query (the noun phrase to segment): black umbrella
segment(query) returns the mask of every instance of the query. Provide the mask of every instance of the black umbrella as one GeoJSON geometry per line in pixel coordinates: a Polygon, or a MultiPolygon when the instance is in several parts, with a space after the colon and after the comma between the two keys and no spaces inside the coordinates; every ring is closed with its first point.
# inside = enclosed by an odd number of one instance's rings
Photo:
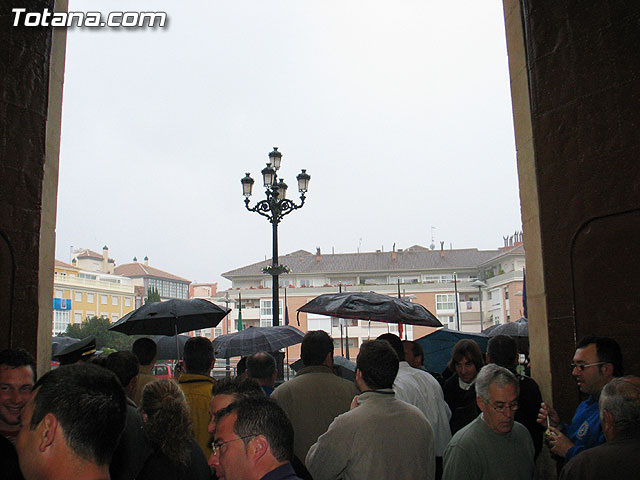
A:
{"type": "Polygon", "coordinates": [[[178,360],[182,358],[185,343],[192,337],[185,335],[178,335],[176,340],[176,336],[171,336],[157,335],[152,338],[157,346],[157,360],[178,360]],[[175,348],[177,344],[179,348],[175,348]]]}
{"type": "Polygon", "coordinates": [[[359,319],[391,323],[400,323],[433,327],[442,327],[441,322],[422,305],[397,298],[372,292],[347,292],[343,293],[325,294],[317,297],[301,307],[297,312],[306,312],[342,318],[359,319]]]}
{"type": "Polygon", "coordinates": [[[289,325],[284,326],[262,327],[250,327],[241,331],[217,337],[213,341],[214,354],[218,358],[226,358],[250,355],[259,351],[274,352],[286,347],[296,344],[301,343],[304,336],[303,332],[289,325]]]}
{"type": "Polygon", "coordinates": [[[217,326],[231,309],[221,307],[203,299],[193,299],[187,300],[173,299],[169,301],[148,303],[124,316],[108,329],[131,335],[154,335],[152,334],[174,336],[176,340],[176,351],[180,350],[177,337],[179,333],[213,327],[217,326]]]}
{"type": "Polygon", "coordinates": [[[187,300],[173,299],[168,301],[148,303],[124,316],[108,329],[131,335],[163,335],[174,336],[180,333],[207,328],[212,328],[218,325],[231,309],[221,307],[203,299],[193,299],[187,300]]]}
{"type": "Polygon", "coordinates": [[[516,321],[492,326],[484,330],[484,332],[487,336],[492,337],[499,335],[505,335],[513,337],[529,337],[528,324],[527,318],[522,317],[516,321]]]}

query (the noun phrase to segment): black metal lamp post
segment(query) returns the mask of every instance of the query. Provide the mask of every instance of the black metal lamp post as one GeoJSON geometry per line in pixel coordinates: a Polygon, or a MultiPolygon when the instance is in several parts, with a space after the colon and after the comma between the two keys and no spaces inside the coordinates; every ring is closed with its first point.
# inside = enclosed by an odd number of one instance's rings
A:
{"type": "Polygon", "coordinates": [[[266,199],[259,201],[253,208],[249,206],[254,181],[248,172],[241,180],[247,210],[257,213],[267,218],[272,225],[273,248],[272,257],[272,264],[266,268],[266,273],[272,274],[272,317],[274,326],[279,325],[279,275],[288,272],[288,268],[278,264],[278,238],[277,227],[283,217],[294,210],[301,208],[305,202],[305,196],[311,176],[304,169],[297,175],[298,189],[300,193],[300,204],[296,204],[292,201],[286,198],[287,186],[283,179],[278,179],[277,171],[279,171],[282,155],[275,146],[273,151],[269,155],[270,163],[261,171],[266,195],[266,199]]]}

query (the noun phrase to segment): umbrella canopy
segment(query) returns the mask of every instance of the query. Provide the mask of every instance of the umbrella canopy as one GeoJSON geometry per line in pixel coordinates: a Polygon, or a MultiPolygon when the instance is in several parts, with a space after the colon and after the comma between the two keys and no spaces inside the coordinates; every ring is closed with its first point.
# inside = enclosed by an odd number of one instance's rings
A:
{"type": "Polygon", "coordinates": [[[69,345],[74,344],[80,341],[80,339],[64,336],[52,336],[52,358],[54,357],[69,345]]]}
{"type": "Polygon", "coordinates": [[[184,335],[178,335],[176,340],[176,336],[171,336],[157,335],[152,338],[157,346],[157,360],[177,360],[182,359],[183,355],[184,345],[191,337],[184,335]]]}
{"type": "Polygon", "coordinates": [[[301,307],[298,311],[318,314],[341,318],[360,319],[391,323],[400,323],[433,327],[441,327],[442,325],[438,319],[422,305],[393,297],[372,292],[344,292],[346,293],[324,294],[317,297],[301,307]]]}
{"type": "Polygon", "coordinates": [[[528,318],[522,317],[516,321],[492,326],[484,330],[487,336],[492,337],[499,335],[505,335],[513,337],[529,337],[528,324],[528,318]]]}
{"type": "Polygon", "coordinates": [[[251,327],[238,332],[220,336],[213,340],[214,355],[218,358],[226,358],[250,355],[259,351],[274,352],[286,347],[296,344],[301,343],[304,336],[303,332],[289,325],[284,326],[264,327],[251,327]]]}
{"type": "Polygon", "coordinates": [[[175,335],[179,333],[213,327],[217,326],[231,309],[221,307],[203,299],[193,299],[187,300],[173,299],[169,301],[149,303],[129,313],[108,329],[131,335],[175,335]]]}
{"type": "Polygon", "coordinates": [[[480,347],[483,353],[486,353],[487,346],[489,339],[486,335],[479,333],[470,333],[442,328],[431,333],[419,339],[415,340],[423,349],[425,353],[424,365],[426,369],[433,372],[440,373],[445,370],[447,364],[451,358],[451,354],[455,345],[459,340],[466,339],[474,340],[480,347]]]}
{"type": "MultiPolygon", "coordinates": [[[[336,374],[342,378],[355,382],[355,377],[356,363],[341,356],[334,356],[334,370],[336,374]]],[[[296,372],[296,373],[304,367],[304,366],[301,358],[289,366],[296,372]]]]}

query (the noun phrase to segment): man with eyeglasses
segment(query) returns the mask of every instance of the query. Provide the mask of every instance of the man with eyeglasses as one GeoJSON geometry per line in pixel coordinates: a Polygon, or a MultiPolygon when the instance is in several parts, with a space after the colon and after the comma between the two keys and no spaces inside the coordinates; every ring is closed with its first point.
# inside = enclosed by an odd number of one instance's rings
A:
{"type": "Polygon", "coordinates": [[[507,478],[513,480],[530,480],[535,478],[534,448],[532,440],[526,428],[515,420],[515,412],[518,408],[519,383],[515,375],[505,368],[489,363],[481,369],[475,380],[476,401],[481,413],[475,420],[457,432],[453,437],[444,454],[444,465],[443,480],[507,478]]]}
{"type": "Polygon", "coordinates": [[[572,374],[581,392],[587,394],[588,398],[580,403],[570,424],[562,424],[558,413],[551,407],[542,402],[537,421],[548,427],[547,439],[552,453],[564,459],[565,464],[579,453],[585,450],[604,443],[605,439],[600,422],[600,413],[598,402],[602,390],[612,379],[623,375],[622,355],[618,343],[611,338],[590,336],[581,339],[578,343],[571,367],[572,374]]]}
{"type": "Polygon", "coordinates": [[[234,402],[216,414],[214,441],[212,445],[211,463],[215,469],[218,480],[302,480],[295,473],[290,462],[293,456],[293,428],[286,414],[273,400],[257,397],[251,397],[234,402]]]}

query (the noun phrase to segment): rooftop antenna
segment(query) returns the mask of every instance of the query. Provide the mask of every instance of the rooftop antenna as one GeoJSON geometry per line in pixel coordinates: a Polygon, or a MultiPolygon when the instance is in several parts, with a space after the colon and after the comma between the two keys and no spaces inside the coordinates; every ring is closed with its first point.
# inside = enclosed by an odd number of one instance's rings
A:
{"type": "Polygon", "coordinates": [[[362,238],[359,238],[359,242],[357,250],[357,253],[360,253],[362,242],[362,238]]]}
{"type": "Polygon", "coordinates": [[[433,250],[435,249],[434,232],[436,228],[433,226],[431,226],[431,240],[430,249],[433,250]]]}

